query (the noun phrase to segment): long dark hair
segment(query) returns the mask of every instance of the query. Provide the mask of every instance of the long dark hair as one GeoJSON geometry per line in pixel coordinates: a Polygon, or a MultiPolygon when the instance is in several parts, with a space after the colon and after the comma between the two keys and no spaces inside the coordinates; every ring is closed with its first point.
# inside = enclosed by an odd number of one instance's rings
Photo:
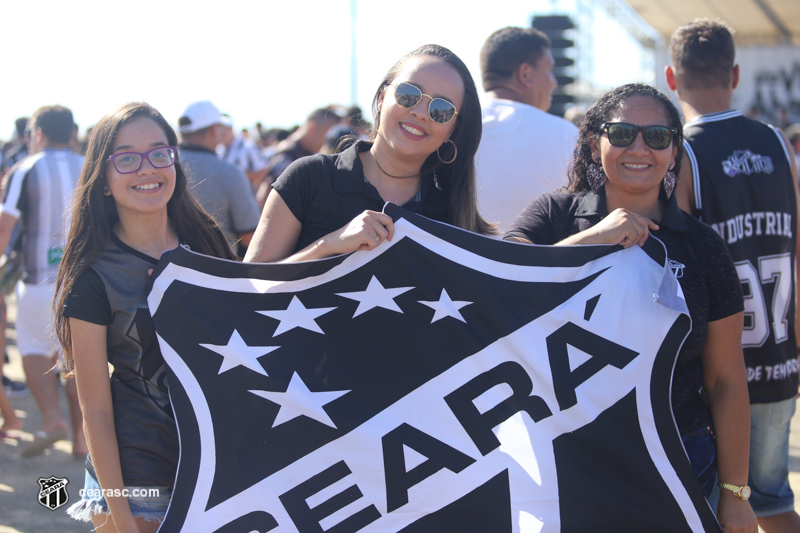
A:
{"type": "Polygon", "coordinates": [[[574,152],[573,162],[570,167],[567,191],[571,193],[591,190],[586,174],[589,167],[593,162],[590,142],[593,138],[598,144],[602,131],[602,125],[608,121],[614,113],[620,109],[628,99],[638,96],[648,97],[663,106],[668,122],[669,127],[675,128],[678,132],[673,137],[672,141],[677,150],[673,171],[677,178],[679,174],[683,152],[683,142],[682,121],[680,113],[673,103],[664,93],[649,85],[641,83],[632,83],[615,88],[601,96],[587,112],[579,130],[579,137],[574,152]]]}
{"type": "MultiPolygon", "coordinates": [[[[464,96],[462,106],[456,118],[456,124],[450,137],[457,149],[457,157],[452,164],[443,164],[436,152],[432,153],[423,164],[422,171],[423,179],[435,174],[436,186],[446,193],[448,208],[448,222],[464,229],[482,234],[496,234],[496,226],[484,220],[478,212],[476,190],[475,154],[480,143],[482,131],[481,109],[475,83],[465,64],[450,49],[434,44],[429,44],[420,47],[404,56],[388,71],[376,92],[372,105],[375,124],[372,134],[373,141],[380,127],[380,119],[379,106],[384,92],[400,72],[407,60],[420,56],[430,56],[451,65],[458,73],[462,79],[464,87],[464,96]]],[[[444,142],[442,149],[442,157],[449,160],[454,151],[447,149],[450,143],[444,142]]]]}
{"type": "MultiPolygon", "coordinates": [[[[105,172],[108,164],[108,157],[112,154],[117,134],[123,126],[140,117],[146,117],[157,123],[165,133],[169,145],[177,146],[177,137],[173,129],[156,109],[145,103],[127,103],[102,118],[93,129],[89,140],[84,164],[75,193],[75,198],[71,213],[71,223],[64,255],[60,264],[56,284],[56,294],[54,302],[55,328],[69,368],[73,362],[70,329],[68,319],[62,315],[61,310],[76,281],[97,255],[108,248],[113,230],[119,219],[114,198],[103,193],[107,185],[105,172]]],[[[181,242],[186,243],[193,251],[227,259],[235,259],[221,231],[213,219],[188,192],[186,174],[177,161],[175,165],[176,176],[175,189],[167,205],[168,215],[181,242]]]]}

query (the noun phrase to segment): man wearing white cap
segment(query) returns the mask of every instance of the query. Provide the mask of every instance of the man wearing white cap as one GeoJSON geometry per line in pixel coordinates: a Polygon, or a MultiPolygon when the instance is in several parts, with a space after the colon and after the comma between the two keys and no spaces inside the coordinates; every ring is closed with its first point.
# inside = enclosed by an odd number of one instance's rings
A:
{"type": "Polygon", "coordinates": [[[217,157],[216,149],[220,141],[221,127],[229,123],[229,118],[222,115],[210,101],[199,101],[188,106],[179,119],[179,130],[181,137],[179,148],[179,159],[187,172],[191,192],[206,210],[215,218],[232,247],[236,251],[236,242],[245,246],[249,243],[260,217],[260,210],[255,200],[251,185],[242,171],[217,157]]]}

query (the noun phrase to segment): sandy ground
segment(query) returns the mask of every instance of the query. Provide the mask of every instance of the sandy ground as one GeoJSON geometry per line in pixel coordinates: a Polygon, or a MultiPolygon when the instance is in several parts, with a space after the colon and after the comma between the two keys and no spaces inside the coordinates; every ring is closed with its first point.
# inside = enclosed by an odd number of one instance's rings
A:
{"type": "MultiPolygon", "coordinates": [[[[0,533],[33,533],[57,531],[63,533],[84,533],[93,530],[90,525],[74,521],[63,512],[69,505],[79,500],[79,490],[83,487],[84,471],[84,460],[72,458],[70,441],[59,441],[54,447],[38,457],[25,459],[18,456],[25,443],[33,439],[32,432],[40,427],[41,417],[31,394],[24,398],[10,400],[17,414],[25,423],[25,431],[21,433],[22,440],[0,439],[0,533]],[[53,511],[38,503],[39,477],[51,477],[68,478],[67,490],[69,495],[69,504],[53,511]]],[[[790,480],[796,496],[796,508],[800,501],[800,409],[793,420],[790,454],[790,480]]],[[[12,380],[24,381],[24,375],[15,343],[15,332],[13,328],[14,310],[13,302],[9,302],[8,352],[12,363],[4,367],[4,371],[12,380]]],[[[63,386],[59,391],[64,420],[69,420],[63,386]]]]}
{"type": "MultiPolygon", "coordinates": [[[[66,506],[53,511],[38,503],[39,477],[48,478],[52,476],[68,479],[67,490],[70,504],[80,499],[78,492],[83,487],[84,459],[73,458],[70,441],[60,441],[42,455],[24,460],[19,455],[21,449],[33,439],[32,432],[41,427],[41,415],[30,392],[26,397],[11,400],[12,406],[25,425],[25,431],[21,433],[21,440],[8,438],[0,440],[0,533],[31,533],[59,531],[65,533],[91,532],[90,524],[80,523],[68,517],[64,511],[66,506]]],[[[12,363],[4,366],[4,373],[13,380],[24,381],[24,374],[16,346],[16,334],[14,330],[15,308],[11,297],[8,306],[7,350],[12,363]]],[[[65,420],[69,420],[66,398],[62,385],[59,389],[61,409],[65,420]]]]}

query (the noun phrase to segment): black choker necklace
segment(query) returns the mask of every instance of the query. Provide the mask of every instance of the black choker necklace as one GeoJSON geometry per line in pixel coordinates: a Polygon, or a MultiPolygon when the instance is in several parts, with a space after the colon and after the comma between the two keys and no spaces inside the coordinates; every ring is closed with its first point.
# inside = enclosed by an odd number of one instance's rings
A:
{"type": "Polygon", "coordinates": [[[398,179],[402,179],[415,178],[420,176],[420,174],[419,173],[414,175],[403,176],[399,176],[391,174],[385,171],[378,162],[377,158],[373,155],[373,159],[381,172],[386,175],[390,177],[398,179]]]}

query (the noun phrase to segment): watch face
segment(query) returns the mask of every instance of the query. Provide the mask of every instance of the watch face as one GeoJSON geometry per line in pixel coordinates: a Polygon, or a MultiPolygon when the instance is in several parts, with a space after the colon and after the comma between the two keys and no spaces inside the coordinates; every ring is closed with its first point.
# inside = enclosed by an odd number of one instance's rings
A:
{"type": "Polygon", "coordinates": [[[749,486],[744,486],[741,491],[741,499],[745,501],[748,500],[751,494],[751,490],[749,486]]]}

